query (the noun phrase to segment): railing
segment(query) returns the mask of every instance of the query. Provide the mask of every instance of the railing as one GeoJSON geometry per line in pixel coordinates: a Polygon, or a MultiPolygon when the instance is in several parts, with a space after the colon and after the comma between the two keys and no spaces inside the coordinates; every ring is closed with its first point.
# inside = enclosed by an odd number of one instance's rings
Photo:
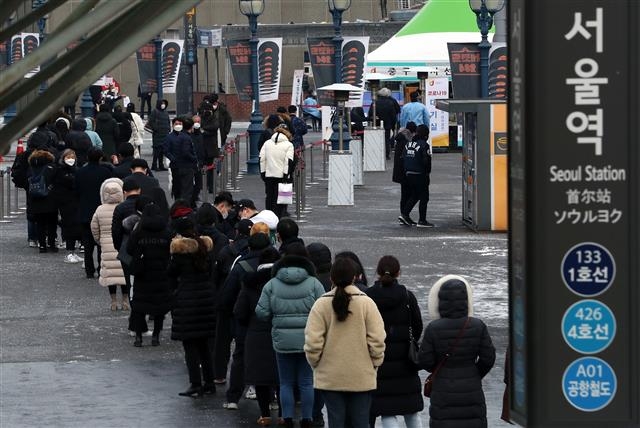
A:
{"type": "Polygon", "coordinates": [[[19,215],[23,213],[24,208],[19,208],[20,193],[24,192],[19,187],[12,186],[11,175],[11,167],[7,167],[4,169],[0,169],[0,223],[9,223],[19,215]]]}

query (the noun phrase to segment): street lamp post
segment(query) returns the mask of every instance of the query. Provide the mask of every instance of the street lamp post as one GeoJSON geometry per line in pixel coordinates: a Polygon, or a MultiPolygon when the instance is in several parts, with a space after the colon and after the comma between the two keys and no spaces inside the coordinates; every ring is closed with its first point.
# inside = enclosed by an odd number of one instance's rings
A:
{"type": "Polygon", "coordinates": [[[264,10],[264,0],[239,0],[239,5],[241,13],[248,17],[251,34],[250,44],[251,50],[251,80],[253,99],[250,124],[248,128],[250,143],[249,157],[247,161],[247,174],[260,174],[258,144],[262,130],[262,122],[263,118],[259,107],[258,52],[258,46],[259,40],[257,36],[258,24],[257,20],[264,10]]]}
{"type": "Polygon", "coordinates": [[[504,7],[505,0],[469,0],[470,7],[477,17],[477,25],[481,33],[482,40],[479,44],[480,52],[480,64],[481,94],[482,98],[488,98],[488,78],[489,56],[489,52],[491,45],[488,40],[488,34],[493,24],[493,16],[504,7]]]}
{"type": "Polygon", "coordinates": [[[157,87],[156,89],[158,102],[163,98],[163,90],[162,67],[162,46],[163,42],[159,34],[152,40],[155,46],[156,62],[156,76],[157,87]]]}
{"type": "MultiPolygon", "coordinates": [[[[328,0],[328,6],[333,18],[334,35],[333,39],[334,47],[335,81],[336,84],[342,83],[342,44],[343,40],[342,33],[342,14],[351,6],[351,0],[328,0]]],[[[333,132],[330,138],[332,145],[332,150],[338,149],[339,143],[343,145],[341,149],[349,150],[350,136],[348,132],[348,126],[344,130],[343,125],[339,125],[339,111],[334,116],[332,126],[333,132]]]]}
{"type": "MultiPolygon", "coordinates": [[[[39,45],[41,46],[45,39],[46,35],[45,31],[46,27],[46,22],[48,18],[48,15],[45,15],[37,21],[38,28],[39,32],[39,45]]],[[[32,9],[37,9],[43,6],[47,3],[47,0],[32,0],[32,9]]],[[[48,86],[47,81],[43,80],[40,85],[39,90],[39,94],[42,95],[46,90],[48,86]]]]}
{"type": "MultiPolygon", "coordinates": [[[[17,112],[16,105],[11,103],[6,109],[4,113],[4,123],[7,123],[16,116],[17,112]]],[[[12,49],[11,36],[7,41],[6,60],[6,64],[7,68],[11,66],[12,62],[12,49]]],[[[8,27],[12,25],[16,21],[16,16],[15,11],[6,21],[8,27]]]]}

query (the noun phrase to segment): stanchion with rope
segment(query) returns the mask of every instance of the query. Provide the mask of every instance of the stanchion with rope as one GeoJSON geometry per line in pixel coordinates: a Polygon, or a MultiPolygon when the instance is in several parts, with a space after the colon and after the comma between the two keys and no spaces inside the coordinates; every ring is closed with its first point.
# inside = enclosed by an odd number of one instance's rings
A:
{"type": "Polygon", "coordinates": [[[5,218],[12,219],[17,217],[15,216],[21,212],[13,212],[11,202],[11,178],[10,180],[11,172],[11,168],[6,166],[5,173],[5,203],[6,201],[5,218]]]}
{"type": "Polygon", "coordinates": [[[9,217],[5,216],[5,204],[4,200],[5,196],[5,181],[9,181],[9,177],[5,177],[5,171],[0,168],[0,223],[11,223],[11,220],[9,220],[9,217]]]}

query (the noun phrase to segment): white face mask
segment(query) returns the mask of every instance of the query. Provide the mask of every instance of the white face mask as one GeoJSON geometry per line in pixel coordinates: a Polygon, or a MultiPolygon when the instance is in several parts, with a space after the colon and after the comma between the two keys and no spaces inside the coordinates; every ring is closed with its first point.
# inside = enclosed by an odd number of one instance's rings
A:
{"type": "Polygon", "coordinates": [[[72,158],[66,158],[64,161],[64,163],[70,166],[71,166],[75,165],[76,159],[72,158]]]}
{"type": "Polygon", "coordinates": [[[183,125],[176,125],[173,127],[174,131],[179,132],[181,132],[183,128],[183,125]]]}
{"type": "Polygon", "coordinates": [[[163,111],[166,107],[166,104],[161,104],[160,107],[163,111]]]}
{"type": "Polygon", "coordinates": [[[199,122],[195,122],[197,123],[194,123],[193,127],[195,128],[193,129],[200,129],[201,125],[199,122]]]}
{"type": "Polygon", "coordinates": [[[214,111],[217,110],[218,106],[219,105],[215,104],[214,103],[213,108],[214,111]]]}

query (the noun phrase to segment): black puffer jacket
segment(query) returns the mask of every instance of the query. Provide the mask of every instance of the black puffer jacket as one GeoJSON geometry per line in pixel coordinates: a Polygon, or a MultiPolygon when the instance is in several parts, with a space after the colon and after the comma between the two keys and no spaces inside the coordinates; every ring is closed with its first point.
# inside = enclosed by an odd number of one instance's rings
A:
{"type": "Polygon", "coordinates": [[[451,355],[434,378],[429,412],[431,428],[487,428],[486,407],[481,380],[491,369],[495,361],[495,350],[486,325],[479,319],[472,317],[471,289],[463,278],[449,275],[436,282],[430,293],[429,300],[429,312],[434,319],[425,329],[419,355],[420,366],[430,372],[434,371],[446,353],[451,352],[451,355]],[[469,321],[455,349],[451,349],[468,316],[469,321]]]}
{"type": "Polygon", "coordinates": [[[96,127],[95,131],[100,137],[103,143],[102,150],[104,154],[105,158],[109,159],[117,153],[117,142],[119,135],[119,131],[118,124],[109,112],[100,112],[95,116],[96,127]]]}
{"type": "MultiPolygon", "coordinates": [[[[170,247],[171,257],[167,273],[169,277],[177,280],[177,288],[175,294],[175,304],[172,314],[172,328],[171,339],[180,341],[210,337],[214,337],[216,324],[215,307],[215,288],[210,278],[212,266],[210,257],[206,257],[208,267],[198,267],[195,261],[199,247],[195,239],[178,236],[172,240],[170,247]]],[[[210,237],[201,237],[204,241],[210,253],[213,247],[210,237]]]]}
{"type": "Polygon", "coordinates": [[[50,187],[47,197],[35,197],[29,193],[27,188],[28,199],[27,212],[29,217],[36,214],[55,213],[57,209],[54,196],[51,190],[56,172],[56,167],[54,163],[54,155],[45,150],[36,150],[28,158],[30,169],[27,176],[35,178],[42,175],[45,179],[46,185],[50,187]]]}
{"type": "Polygon", "coordinates": [[[166,314],[171,308],[173,295],[170,289],[170,285],[167,275],[167,268],[170,258],[170,248],[171,238],[167,223],[167,219],[161,215],[160,210],[156,205],[148,205],[145,209],[139,222],[132,232],[127,244],[127,252],[132,256],[135,280],[132,302],[132,307],[134,311],[158,316],[166,314]]]}
{"type": "Polygon", "coordinates": [[[419,308],[415,296],[403,286],[394,281],[393,285],[383,286],[378,282],[366,290],[366,294],[375,302],[383,318],[386,332],[384,360],[377,373],[377,388],[374,393],[370,412],[372,416],[385,416],[411,414],[421,411],[424,407],[418,370],[407,358],[409,346],[409,327],[410,319],[414,337],[417,341],[423,326],[419,308]]]}
{"type": "Polygon", "coordinates": [[[255,309],[264,285],[271,279],[271,270],[272,264],[259,265],[258,271],[246,274],[232,314],[239,324],[247,328],[245,340],[244,366],[245,370],[245,384],[262,385],[277,385],[279,381],[275,353],[273,349],[270,320],[265,321],[258,319],[255,313],[255,309]]]}

